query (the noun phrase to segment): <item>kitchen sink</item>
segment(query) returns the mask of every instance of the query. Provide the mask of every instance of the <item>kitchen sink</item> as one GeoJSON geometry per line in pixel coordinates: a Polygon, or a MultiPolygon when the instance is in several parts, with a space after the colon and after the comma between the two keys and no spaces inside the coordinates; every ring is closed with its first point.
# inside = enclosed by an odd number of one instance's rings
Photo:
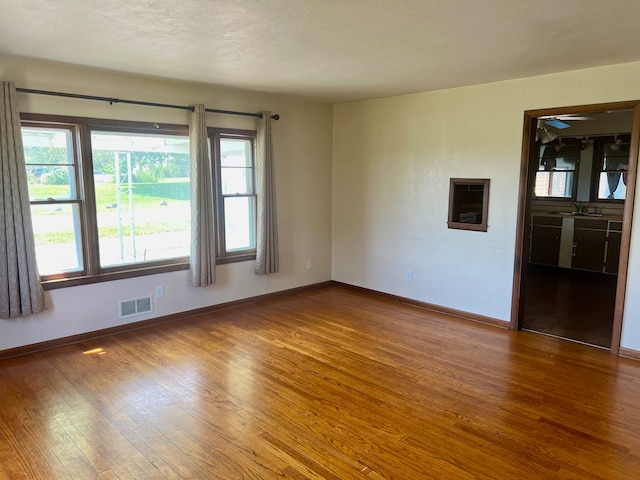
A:
{"type": "Polygon", "coordinates": [[[602,214],[597,213],[579,212],[550,212],[548,213],[553,214],[571,216],[583,216],[596,217],[600,217],[604,215],[602,214]]]}

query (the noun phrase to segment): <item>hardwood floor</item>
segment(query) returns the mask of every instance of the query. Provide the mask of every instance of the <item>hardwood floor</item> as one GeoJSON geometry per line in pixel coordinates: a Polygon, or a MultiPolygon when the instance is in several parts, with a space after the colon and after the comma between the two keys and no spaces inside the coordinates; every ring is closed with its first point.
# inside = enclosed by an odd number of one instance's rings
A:
{"type": "Polygon", "coordinates": [[[589,347],[527,332],[515,332],[453,318],[333,286],[0,362],[0,479],[9,479],[457,479],[637,479],[640,469],[640,363],[589,347]]]}
{"type": "Polygon", "coordinates": [[[617,276],[608,274],[530,264],[527,269],[525,287],[523,328],[574,340],[605,348],[610,348],[613,325],[617,276]]]}

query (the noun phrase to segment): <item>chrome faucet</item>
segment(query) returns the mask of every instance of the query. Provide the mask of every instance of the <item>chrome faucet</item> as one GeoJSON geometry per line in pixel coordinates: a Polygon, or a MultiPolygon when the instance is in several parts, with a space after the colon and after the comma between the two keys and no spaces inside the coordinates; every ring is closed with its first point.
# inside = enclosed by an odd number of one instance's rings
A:
{"type": "Polygon", "coordinates": [[[570,203],[569,202],[568,206],[574,206],[575,210],[575,213],[585,213],[586,211],[586,207],[580,202],[572,203],[574,202],[570,203]]]}

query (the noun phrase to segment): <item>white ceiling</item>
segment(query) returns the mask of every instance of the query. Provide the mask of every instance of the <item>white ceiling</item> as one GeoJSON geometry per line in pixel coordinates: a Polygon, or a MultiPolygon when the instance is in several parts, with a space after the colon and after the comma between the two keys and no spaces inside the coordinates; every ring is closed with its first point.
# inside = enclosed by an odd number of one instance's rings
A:
{"type": "Polygon", "coordinates": [[[205,0],[0,0],[0,53],[51,60],[141,74],[304,96],[328,102],[340,102],[461,86],[640,60],[640,0],[205,0]]]}

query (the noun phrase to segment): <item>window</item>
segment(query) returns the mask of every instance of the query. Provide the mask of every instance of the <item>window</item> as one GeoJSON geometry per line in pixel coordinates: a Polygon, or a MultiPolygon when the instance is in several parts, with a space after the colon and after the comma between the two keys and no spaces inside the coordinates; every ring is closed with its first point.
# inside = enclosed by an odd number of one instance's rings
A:
{"type": "Polygon", "coordinates": [[[91,130],[91,152],[93,160],[93,179],[100,266],[104,270],[137,263],[162,261],[189,256],[190,246],[190,194],[189,171],[189,137],[152,133],[133,133],[97,128],[91,130]]]}
{"type": "MultiPolygon", "coordinates": [[[[188,127],[44,115],[23,114],[22,129],[38,264],[46,289],[188,268],[191,230],[188,127]]],[[[256,240],[255,131],[209,128],[217,206],[217,249],[218,263],[255,259],[256,240]]]]}
{"type": "Polygon", "coordinates": [[[83,251],[84,228],[81,213],[84,209],[79,179],[79,168],[75,143],[76,129],[70,125],[29,125],[22,128],[29,192],[37,258],[41,276],[45,277],[64,272],[80,274],[86,269],[83,251]]]}
{"type": "Polygon", "coordinates": [[[616,135],[596,139],[595,146],[596,161],[594,162],[597,169],[596,177],[596,200],[622,201],[626,198],[627,170],[629,161],[630,147],[630,135],[616,135]]]}
{"type": "Polygon", "coordinates": [[[574,180],[576,176],[576,172],[580,153],[579,143],[574,139],[560,139],[553,142],[540,145],[538,157],[538,166],[535,178],[534,194],[536,198],[552,198],[575,199],[577,184],[574,180]]]}
{"type": "Polygon", "coordinates": [[[220,129],[209,129],[209,134],[212,145],[211,149],[214,154],[217,198],[218,232],[218,256],[222,262],[241,259],[255,258],[256,243],[255,239],[256,221],[255,155],[255,131],[220,129]]]}
{"type": "Polygon", "coordinates": [[[190,236],[189,140],[187,127],[24,114],[22,128],[37,257],[40,273],[48,288],[178,269],[188,268],[190,236]]]}

